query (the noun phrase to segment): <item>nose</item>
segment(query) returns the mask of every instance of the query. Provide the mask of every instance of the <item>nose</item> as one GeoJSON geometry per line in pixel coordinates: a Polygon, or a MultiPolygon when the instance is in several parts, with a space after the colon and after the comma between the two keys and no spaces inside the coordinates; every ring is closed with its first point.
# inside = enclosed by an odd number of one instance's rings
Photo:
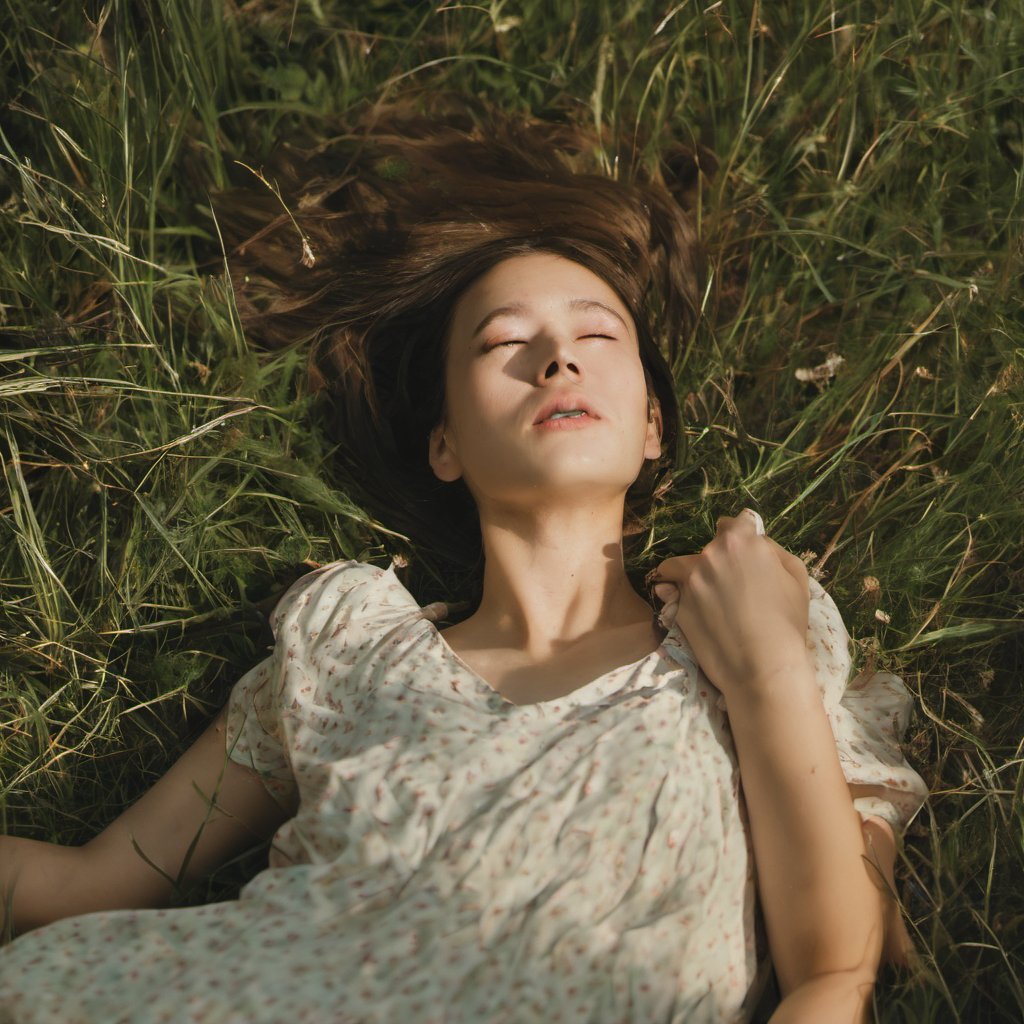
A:
{"type": "Polygon", "coordinates": [[[567,359],[556,358],[550,362],[545,370],[544,375],[545,379],[549,379],[557,375],[560,371],[570,375],[579,376],[581,372],[576,363],[567,359]]]}
{"type": "Polygon", "coordinates": [[[561,338],[553,340],[554,352],[545,354],[541,362],[543,368],[540,375],[544,382],[561,374],[567,376],[578,378],[582,376],[582,370],[577,354],[573,353],[567,342],[561,338]]]}

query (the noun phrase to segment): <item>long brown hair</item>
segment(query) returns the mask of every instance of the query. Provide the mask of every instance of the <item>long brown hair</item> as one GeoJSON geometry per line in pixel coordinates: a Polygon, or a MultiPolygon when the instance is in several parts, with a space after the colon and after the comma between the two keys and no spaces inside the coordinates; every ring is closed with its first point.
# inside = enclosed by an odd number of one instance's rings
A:
{"type": "Polygon", "coordinates": [[[475,575],[482,559],[477,508],[464,482],[438,482],[427,462],[428,435],[441,418],[445,394],[445,361],[448,331],[456,300],[478,277],[509,256],[535,252],[557,253],[590,269],[614,288],[634,318],[649,392],[658,398],[664,422],[661,460],[647,462],[626,496],[624,537],[639,532],[665,474],[675,467],[680,426],[674,368],[699,316],[704,264],[691,217],[667,186],[659,168],[645,173],[635,148],[617,158],[619,181],[600,169],[600,139],[580,125],[508,115],[460,97],[441,96],[424,115],[405,101],[367,111],[354,127],[313,151],[283,146],[275,158],[279,196],[232,192],[216,202],[221,223],[241,242],[229,258],[238,309],[248,333],[268,346],[311,342],[309,385],[320,393],[325,426],[337,441],[339,466],[356,496],[387,528],[407,536],[419,552],[426,550],[475,575]]]}

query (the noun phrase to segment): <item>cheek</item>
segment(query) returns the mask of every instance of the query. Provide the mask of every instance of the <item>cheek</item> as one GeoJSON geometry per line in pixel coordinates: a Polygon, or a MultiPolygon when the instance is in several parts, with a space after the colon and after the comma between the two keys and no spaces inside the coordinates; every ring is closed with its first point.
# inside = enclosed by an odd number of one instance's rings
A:
{"type": "Polygon", "coordinates": [[[499,397],[492,381],[469,370],[463,369],[449,374],[446,381],[447,393],[447,415],[448,421],[461,438],[464,446],[469,445],[479,438],[481,424],[494,416],[499,397]]]}
{"type": "Polygon", "coordinates": [[[642,406],[646,419],[648,407],[648,386],[643,365],[638,352],[634,351],[626,355],[619,367],[618,376],[623,391],[628,390],[633,397],[635,403],[642,406]]]}

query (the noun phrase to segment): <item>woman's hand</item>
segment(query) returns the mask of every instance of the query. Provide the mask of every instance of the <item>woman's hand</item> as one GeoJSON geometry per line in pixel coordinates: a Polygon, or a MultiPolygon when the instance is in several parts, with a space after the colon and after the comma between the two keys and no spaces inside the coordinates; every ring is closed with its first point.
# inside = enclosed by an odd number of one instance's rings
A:
{"type": "Polygon", "coordinates": [[[743,694],[754,694],[771,685],[774,678],[810,664],[807,645],[809,596],[808,575],[804,563],[765,535],[760,515],[746,508],[737,517],[719,516],[716,537],[697,554],[668,558],[659,565],[654,575],[656,594],[668,603],[674,603],[675,596],[664,584],[674,584],[678,590],[678,607],[674,615],[706,677],[728,698],[743,694]]]}

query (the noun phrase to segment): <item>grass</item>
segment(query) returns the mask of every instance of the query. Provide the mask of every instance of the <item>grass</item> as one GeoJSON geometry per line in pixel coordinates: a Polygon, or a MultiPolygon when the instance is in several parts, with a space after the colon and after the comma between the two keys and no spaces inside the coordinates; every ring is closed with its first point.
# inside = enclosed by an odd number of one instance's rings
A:
{"type": "MultiPolygon", "coordinates": [[[[276,141],[300,130],[328,135],[338,115],[381,98],[449,87],[543,116],[573,108],[625,141],[638,134],[651,161],[677,143],[698,148],[709,171],[691,190],[715,274],[706,317],[677,368],[688,440],[671,498],[656,522],[646,561],[706,544],[717,516],[755,505],[778,542],[803,555],[837,602],[862,658],[902,675],[917,701],[907,752],[933,796],[907,833],[898,884],[927,964],[919,979],[888,973],[877,991],[879,1022],[1018,1021],[1024,1013],[1024,665],[1021,660],[1024,379],[1021,300],[1024,128],[1024,3],[897,2],[545,3],[251,2],[201,5],[171,0],[47,4],[6,0],[0,55],[0,527],[0,828],[65,844],[85,841],[171,765],[266,645],[265,611],[306,564],[344,557],[381,560],[401,544],[350,499],[310,418],[301,351],[261,352],[245,339],[231,301],[210,193],[263,166],[276,141]]],[[[257,850],[183,899],[226,898],[261,865],[257,850]]]]}

